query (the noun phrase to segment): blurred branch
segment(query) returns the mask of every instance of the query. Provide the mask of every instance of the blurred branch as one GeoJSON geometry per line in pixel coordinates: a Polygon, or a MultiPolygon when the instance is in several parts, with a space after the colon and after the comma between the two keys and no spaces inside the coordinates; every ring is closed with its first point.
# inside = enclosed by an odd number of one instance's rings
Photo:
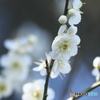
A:
{"type": "MultiPolygon", "coordinates": [[[[100,86],[100,81],[98,82],[96,82],[89,87],[89,88],[82,92],[80,93],[87,93],[100,86]]],[[[77,95],[79,96],[75,95],[74,97],[71,97],[66,100],[75,100],[83,96],[84,95],[77,95]]]]}

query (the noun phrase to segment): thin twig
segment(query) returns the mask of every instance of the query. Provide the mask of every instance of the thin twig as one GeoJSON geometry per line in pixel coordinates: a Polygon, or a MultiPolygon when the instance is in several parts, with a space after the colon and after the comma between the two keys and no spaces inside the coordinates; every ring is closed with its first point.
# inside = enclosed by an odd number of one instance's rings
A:
{"type": "Polygon", "coordinates": [[[54,62],[54,60],[51,60],[51,63],[50,66],[48,66],[48,63],[46,59],[46,65],[47,65],[46,71],[47,70],[47,76],[46,76],[46,81],[44,86],[44,94],[43,94],[43,100],[46,100],[48,95],[47,93],[47,90],[48,90],[48,84],[49,84],[50,74],[51,74],[52,67],[54,62]],[[50,67],[50,68],[49,68],[50,67]]]}
{"type": "MultiPolygon", "coordinates": [[[[89,88],[82,92],[80,93],[87,93],[100,86],[100,81],[98,82],[96,82],[89,87],[89,88]]],[[[79,95],[77,96],[71,97],[66,100],[75,100],[83,96],[84,95],[79,95]]]]}
{"type": "Polygon", "coordinates": [[[64,15],[67,15],[68,9],[68,4],[69,0],[66,0],[64,12],[64,15]]]}

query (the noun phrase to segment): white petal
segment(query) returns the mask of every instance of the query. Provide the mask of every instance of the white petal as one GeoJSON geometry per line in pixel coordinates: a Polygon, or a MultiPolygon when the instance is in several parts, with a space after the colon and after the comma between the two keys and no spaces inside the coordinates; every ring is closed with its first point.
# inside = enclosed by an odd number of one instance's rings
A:
{"type": "Polygon", "coordinates": [[[23,87],[23,91],[24,93],[33,92],[31,91],[35,88],[34,87],[33,83],[26,83],[23,87]]]}
{"type": "Polygon", "coordinates": [[[79,23],[80,23],[81,19],[81,15],[78,11],[75,15],[70,17],[69,19],[69,23],[70,25],[74,25],[75,23],[75,25],[79,23]]]}
{"type": "Polygon", "coordinates": [[[98,76],[99,74],[99,70],[96,68],[95,67],[92,71],[92,75],[94,76],[98,76]]]}
{"type": "Polygon", "coordinates": [[[61,34],[66,30],[67,26],[68,25],[61,25],[58,31],[58,35],[61,34]]]}
{"type": "Polygon", "coordinates": [[[75,45],[76,46],[72,46],[69,50],[70,52],[70,56],[75,56],[76,55],[78,51],[78,47],[75,45]]]}
{"type": "Polygon", "coordinates": [[[54,100],[55,94],[54,90],[50,88],[48,88],[48,93],[47,91],[48,95],[47,100],[54,100]]]}
{"type": "Polygon", "coordinates": [[[39,79],[33,82],[35,88],[36,86],[37,88],[37,86],[41,88],[42,90],[44,88],[45,80],[43,79],[39,79]]]}
{"type": "Polygon", "coordinates": [[[11,61],[9,57],[7,55],[3,55],[3,57],[2,55],[0,60],[2,67],[6,67],[10,65],[11,61]]]}
{"type": "Polygon", "coordinates": [[[68,30],[67,32],[70,36],[74,36],[77,32],[77,27],[72,25],[68,30]]]}
{"type": "Polygon", "coordinates": [[[73,7],[74,9],[78,9],[82,7],[82,2],[79,0],[74,0],[73,3],[73,7]]]}
{"type": "Polygon", "coordinates": [[[60,69],[60,72],[64,74],[66,74],[70,72],[71,71],[71,67],[69,63],[66,62],[65,66],[63,66],[63,69],[60,69]]]}
{"type": "Polygon", "coordinates": [[[74,37],[71,37],[70,42],[71,43],[75,45],[78,45],[80,42],[81,41],[79,36],[78,35],[74,35],[74,37]]]}
{"type": "Polygon", "coordinates": [[[68,5],[68,9],[72,8],[73,7],[72,3],[73,5],[73,0],[69,0],[68,5]]]}
{"type": "Polygon", "coordinates": [[[46,73],[46,69],[45,68],[41,70],[40,73],[43,77],[44,76],[48,73],[46,73]]]}
{"type": "Polygon", "coordinates": [[[17,42],[13,40],[6,40],[5,42],[4,40],[4,45],[7,49],[12,50],[16,50],[17,49],[19,45],[18,42],[17,42]]]}
{"type": "Polygon", "coordinates": [[[42,67],[37,67],[33,68],[33,71],[38,71],[42,70],[42,67]]]}
{"type": "Polygon", "coordinates": [[[59,74],[59,72],[55,71],[57,72],[53,72],[53,70],[50,75],[52,79],[53,78],[56,78],[59,74]]]}

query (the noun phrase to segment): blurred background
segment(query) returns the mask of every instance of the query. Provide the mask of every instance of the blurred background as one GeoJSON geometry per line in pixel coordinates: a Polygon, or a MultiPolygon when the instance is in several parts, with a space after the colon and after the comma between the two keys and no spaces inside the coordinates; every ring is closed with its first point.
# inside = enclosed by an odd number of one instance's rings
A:
{"type": "MultiPolygon", "coordinates": [[[[51,45],[52,41],[57,34],[60,24],[58,23],[58,19],[61,14],[63,14],[65,5],[65,0],[0,0],[0,57],[8,52],[8,49],[4,47],[4,41],[8,39],[13,39],[19,34],[21,34],[21,36],[25,36],[25,34],[29,34],[30,33],[35,34],[38,38],[38,36],[43,38],[40,38],[40,41],[46,40],[43,42],[45,46],[41,46],[41,41],[39,45],[39,48],[40,52],[43,47],[43,51],[38,58],[37,58],[33,60],[38,61],[39,58],[43,58],[45,57],[45,53],[44,52],[52,50],[51,49],[51,45]]],[[[80,92],[87,88],[93,83],[95,82],[95,78],[96,77],[92,76],[91,72],[93,68],[92,64],[93,60],[96,56],[100,56],[100,5],[100,1],[98,0],[81,0],[86,3],[81,9],[84,13],[82,16],[82,20],[80,24],[78,26],[78,34],[81,38],[81,42],[79,50],[78,55],[77,55],[71,59],[72,69],[72,71],[68,74],[66,76],[63,80],[59,77],[55,79],[51,79],[50,83],[50,87],[53,88],[56,93],[56,96],[54,100],[65,100],[70,96],[68,90],[72,90],[75,92],[80,92]]],[[[80,100],[99,100],[100,96],[100,87],[97,87],[99,88],[93,90],[93,92],[97,92],[99,96],[85,96],[79,99],[80,100]]],[[[21,100],[21,96],[22,92],[19,92],[19,93],[15,91],[10,97],[1,99],[2,100],[21,100]]],[[[32,79],[41,78],[40,74],[38,76],[39,73],[31,71],[31,72],[28,77],[30,77],[27,81],[32,81],[32,79]],[[35,77],[34,75],[33,73],[35,73],[35,77]]],[[[32,68],[37,65],[32,64],[30,68],[32,71],[32,68]]],[[[0,65],[0,74],[3,69],[2,65],[1,67],[0,65]]],[[[42,77],[42,78],[46,78],[44,77],[42,77]]]]}

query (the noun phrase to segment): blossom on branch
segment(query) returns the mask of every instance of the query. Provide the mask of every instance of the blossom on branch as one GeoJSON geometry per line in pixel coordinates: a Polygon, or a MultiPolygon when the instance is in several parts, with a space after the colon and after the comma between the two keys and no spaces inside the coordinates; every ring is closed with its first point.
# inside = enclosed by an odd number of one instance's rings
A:
{"type": "MultiPolygon", "coordinates": [[[[44,87],[45,81],[42,79],[40,79],[33,82],[27,83],[23,86],[23,91],[22,100],[42,100],[43,96],[44,87]]],[[[48,88],[48,93],[47,91],[48,97],[47,95],[47,100],[53,100],[55,96],[55,94],[53,90],[54,89],[48,88]]]]}

